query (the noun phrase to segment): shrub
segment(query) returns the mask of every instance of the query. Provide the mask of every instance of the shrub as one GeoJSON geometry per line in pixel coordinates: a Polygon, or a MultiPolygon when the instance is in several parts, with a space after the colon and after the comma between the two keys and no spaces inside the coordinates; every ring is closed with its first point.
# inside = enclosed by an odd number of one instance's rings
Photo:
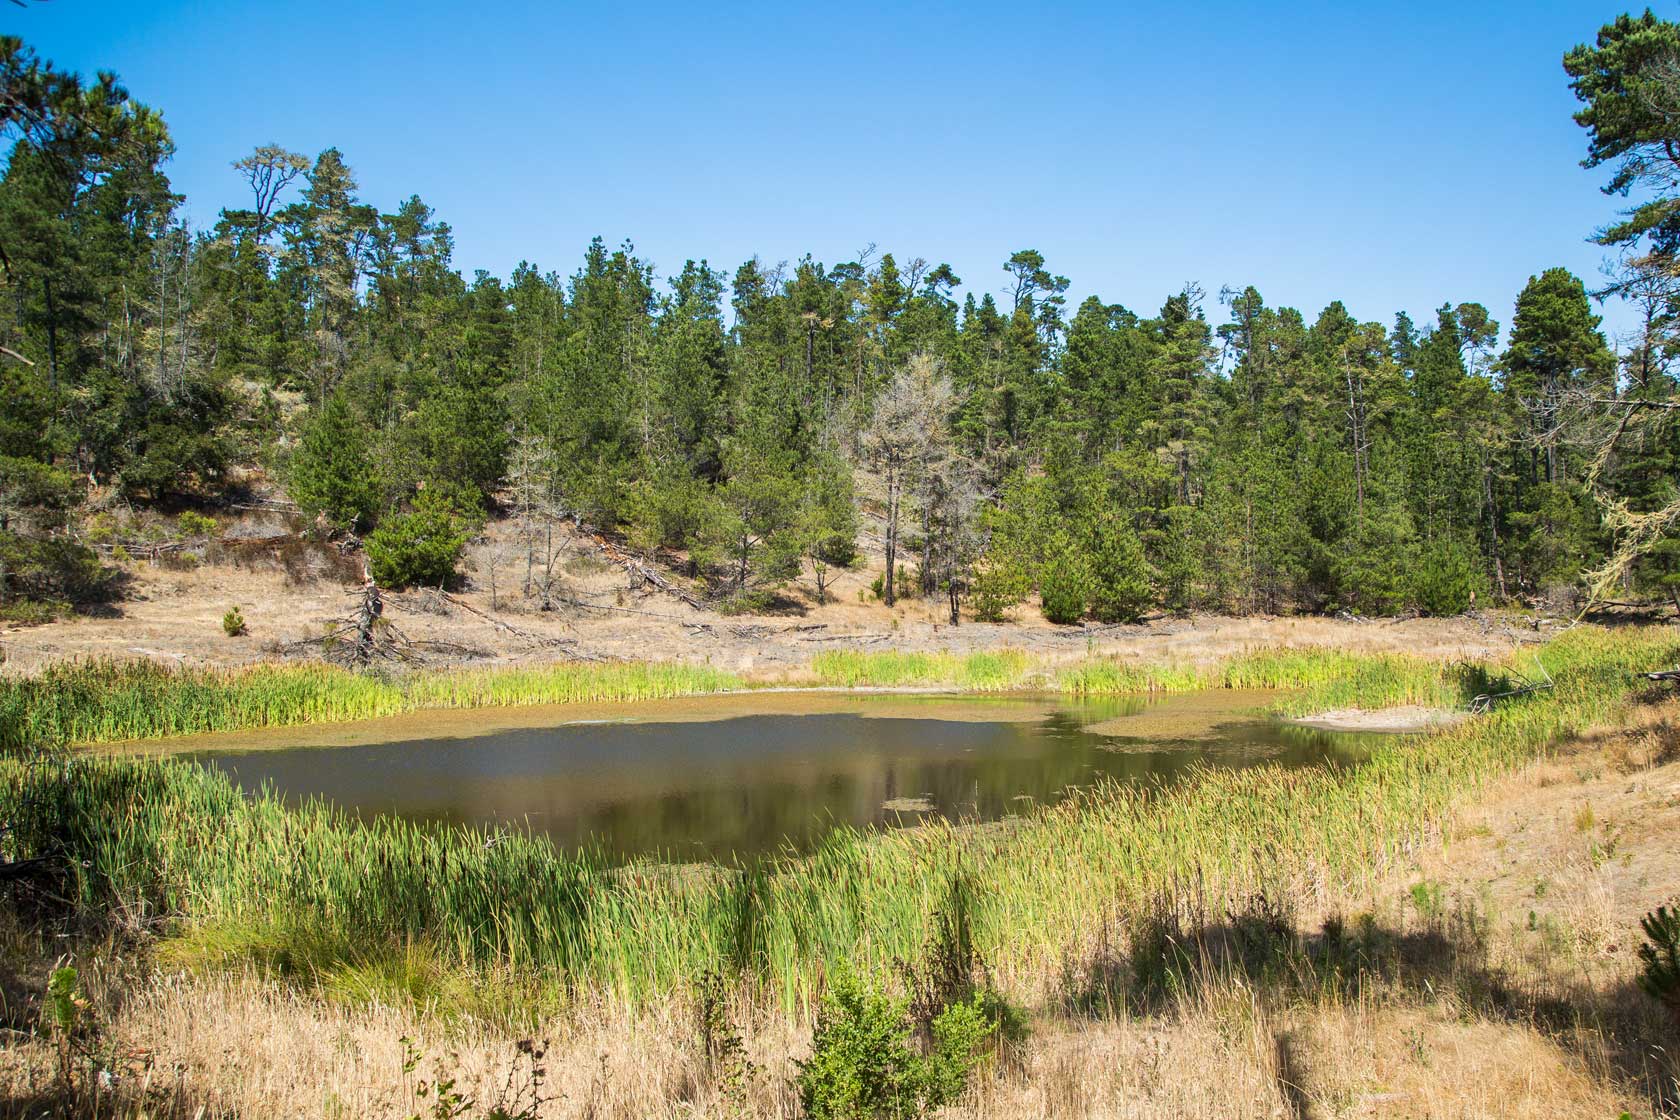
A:
{"type": "Polygon", "coordinates": [[[119,591],[120,573],[102,565],[92,549],[65,537],[36,538],[0,529],[0,603],[14,598],[54,603],[106,602],[119,591]]]}
{"type": "Polygon", "coordinates": [[[366,540],[366,547],[374,579],[381,585],[394,588],[412,585],[441,586],[452,580],[467,539],[461,517],[447,497],[430,490],[421,490],[412,510],[387,521],[366,540]]]}
{"type": "Polygon", "coordinates": [[[1672,911],[1664,906],[1642,918],[1641,925],[1647,940],[1637,951],[1642,970],[1638,979],[1641,988],[1664,1007],[1676,1025],[1680,1027],[1680,911],[1672,911]]]}
{"type": "Polygon", "coordinates": [[[1125,525],[1102,525],[1098,530],[1092,555],[1090,582],[1090,610],[1095,619],[1105,623],[1135,622],[1152,602],[1150,569],[1139,539],[1125,525]]]}
{"type": "Polygon", "coordinates": [[[1040,594],[1044,617],[1053,623],[1070,624],[1078,622],[1085,614],[1092,581],[1085,561],[1070,549],[1062,552],[1045,564],[1040,577],[1040,594]]]}
{"type": "Polygon", "coordinates": [[[247,626],[238,605],[229,608],[222,617],[221,625],[226,635],[230,637],[238,637],[247,634],[247,626]]]}
{"type": "Polygon", "coordinates": [[[217,531],[217,524],[214,519],[191,510],[185,510],[177,517],[177,526],[182,535],[188,537],[202,537],[215,535],[217,531]]]}
{"type": "MultiPolygon", "coordinates": [[[[896,599],[915,598],[920,592],[920,584],[903,565],[895,565],[897,578],[896,599]]],[[[870,591],[875,600],[883,602],[885,594],[885,573],[879,575],[871,582],[870,591]]]]}
{"type": "Polygon", "coordinates": [[[308,519],[323,519],[336,529],[364,529],[372,520],[377,505],[375,471],[365,426],[357,419],[342,391],[331,396],[305,427],[287,470],[287,489],[308,519]]]}
{"type": "Polygon", "coordinates": [[[1485,595],[1487,579],[1473,551],[1450,541],[1443,540],[1424,545],[1419,551],[1414,562],[1411,584],[1411,596],[1416,607],[1427,614],[1443,617],[1460,614],[1467,610],[1476,596],[1485,595]]]}
{"type": "Polygon", "coordinates": [[[932,1047],[923,1055],[912,1044],[906,1003],[871,990],[844,968],[834,974],[819,1011],[810,1060],[799,1064],[797,1083],[804,1114],[814,1120],[901,1120],[925,1115],[959,1096],[996,1031],[996,1018],[982,995],[947,1007],[932,1022],[932,1047]]]}
{"type": "Polygon", "coordinates": [[[1026,596],[1030,588],[1029,580],[1021,567],[1007,561],[992,563],[981,570],[974,579],[971,600],[971,608],[976,619],[985,622],[1002,622],[1006,612],[1020,603],[1026,596]]]}

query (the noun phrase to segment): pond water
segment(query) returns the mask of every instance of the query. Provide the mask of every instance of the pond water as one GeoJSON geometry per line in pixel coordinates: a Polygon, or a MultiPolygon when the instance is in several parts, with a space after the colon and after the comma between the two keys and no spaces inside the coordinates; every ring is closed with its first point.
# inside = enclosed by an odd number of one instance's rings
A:
{"type": "Polygon", "coordinates": [[[299,728],[193,741],[185,753],[252,790],[268,785],[291,801],[320,796],[362,814],[395,814],[418,821],[530,828],[567,847],[595,844],[619,858],[648,854],[684,861],[810,846],[836,825],[912,825],[937,814],[956,821],[996,821],[1105,778],[1133,781],[1169,780],[1193,765],[1244,766],[1265,762],[1296,766],[1350,763],[1362,758],[1377,737],[1304,728],[1264,716],[1264,693],[1212,692],[1153,700],[1134,696],[1085,701],[1039,696],[979,697],[787,693],[704,698],[590,710],[575,707],[490,713],[434,713],[327,729],[299,728]]]}

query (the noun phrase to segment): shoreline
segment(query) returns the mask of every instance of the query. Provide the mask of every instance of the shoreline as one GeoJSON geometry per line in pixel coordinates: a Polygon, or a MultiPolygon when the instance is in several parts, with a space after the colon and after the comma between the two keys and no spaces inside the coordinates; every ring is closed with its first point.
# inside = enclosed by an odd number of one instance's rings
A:
{"type": "MultiPolygon", "coordinates": [[[[373,719],[434,719],[447,712],[500,712],[558,706],[609,719],[625,705],[707,697],[830,696],[1062,696],[1068,698],[1196,692],[1225,689],[1296,690],[1318,685],[1338,685],[1324,696],[1294,697],[1274,710],[1280,717],[1312,718],[1329,709],[1414,704],[1441,707],[1461,700],[1450,662],[1391,653],[1353,654],[1318,647],[1268,646],[1198,663],[1091,656],[1075,660],[1050,659],[1009,648],[958,654],[921,652],[819,653],[796,676],[759,681],[709,667],[668,662],[576,663],[485,669],[424,669],[390,677],[313,662],[268,662],[232,669],[158,666],[155,662],[116,660],[60,663],[27,677],[0,677],[0,749],[133,743],[215,733],[350,724],[373,719]]],[[[529,721],[479,716],[493,725],[529,721]]]]}

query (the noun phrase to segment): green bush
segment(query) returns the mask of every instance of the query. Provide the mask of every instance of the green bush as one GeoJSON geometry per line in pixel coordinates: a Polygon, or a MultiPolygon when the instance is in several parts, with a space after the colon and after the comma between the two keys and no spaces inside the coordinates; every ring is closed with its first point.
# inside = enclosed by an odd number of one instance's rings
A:
{"type": "Polygon", "coordinates": [[[354,414],[343,392],[335,393],[306,425],[287,469],[287,489],[308,519],[322,518],[335,529],[365,530],[373,519],[377,504],[376,475],[365,424],[354,414]]]}
{"type": "Polygon", "coordinates": [[[1661,906],[1655,911],[1647,914],[1640,923],[1648,941],[1638,947],[1637,953],[1641,966],[1639,987],[1662,1005],[1676,1024],[1680,1026],[1680,913],[1661,906]]]}
{"type": "Polygon", "coordinates": [[[381,585],[396,588],[413,585],[442,586],[452,581],[467,539],[462,517],[448,498],[434,491],[422,489],[409,512],[387,520],[365,541],[374,579],[381,585]]]}
{"type": "MultiPolygon", "coordinates": [[[[900,600],[920,596],[920,585],[904,566],[895,564],[897,580],[896,599],[900,600]]],[[[870,589],[872,596],[878,601],[883,601],[885,594],[885,575],[879,575],[871,582],[870,589]]]]}
{"type": "Polygon", "coordinates": [[[1434,616],[1443,617],[1460,614],[1469,608],[1477,596],[1485,595],[1487,579],[1474,551],[1449,540],[1425,543],[1419,550],[1413,565],[1411,584],[1411,597],[1418,610],[1434,616]]]}
{"type": "Polygon", "coordinates": [[[1017,565],[1005,561],[991,564],[981,570],[974,578],[970,603],[975,619],[984,622],[1002,622],[1007,612],[1023,600],[1030,589],[1030,583],[1025,572],[1017,565]]]}
{"type": "Polygon", "coordinates": [[[1091,561],[1089,592],[1090,613],[1099,621],[1109,623],[1136,621],[1152,603],[1151,573],[1142,545],[1130,528],[1122,524],[1104,524],[1097,529],[1091,561]]]}
{"type": "Polygon", "coordinates": [[[810,1060],[799,1064],[797,1083],[804,1114],[812,1120],[899,1120],[923,1116],[957,1098],[998,1030],[998,1018],[983,993],[948,1007],[933,1020],[931,1046],[925,1055],[912,1044],[912,1029],[905,1002],[871,990],[844,968],[833,975],[819,1011],[810,1060]]]}
{"type": "Polygon", "coordinates": [[[227,636],[232,637],[244,636],[247,632],[247,625],[238,606],[232,606],[222,617],[221,626],[227,636]]]}
{"type": "Polygon", "coordinates": [[[177,517],[177,526],[182,535],[188,537],[200,537],[216,535],[217,525],[214,519],[191,510],[185,510],[177,517]]]}
{"type": "Polygon", "coordinates": [[[1040,594],[1044,617],[1053,623],[1070,624],[1079,622],[1085,616],[1092,582],[1087,564],[1081,556],[1071,550],[1064,550],[1045,564],[1040,574],[1040,594]]]}
{"type": "Polygon", "coordinates": [[[0,530],[0,603],[18,599],[57,603],[105,602],[117,594],[120,572],[102,565],[92,549],[65,537],[41,538],[0,530]]]}

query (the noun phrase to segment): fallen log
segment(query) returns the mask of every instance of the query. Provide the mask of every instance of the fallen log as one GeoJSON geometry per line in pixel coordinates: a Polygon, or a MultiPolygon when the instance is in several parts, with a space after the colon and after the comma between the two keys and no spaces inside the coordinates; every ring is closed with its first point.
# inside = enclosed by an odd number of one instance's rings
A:
{"type": "Polygon", "coordinates": [[[1536,663],[1543,679],[1538,681],[1531,681],[1527,678],[1519,677],[1524,683],[1518,687],[1501,692],[1479,694],[1471,700],[1469,711],[1473,714],[1485,714],[1491,711],[1495,703],[1554,689],[1555,683],[1536,656],[1536,663]]]}

